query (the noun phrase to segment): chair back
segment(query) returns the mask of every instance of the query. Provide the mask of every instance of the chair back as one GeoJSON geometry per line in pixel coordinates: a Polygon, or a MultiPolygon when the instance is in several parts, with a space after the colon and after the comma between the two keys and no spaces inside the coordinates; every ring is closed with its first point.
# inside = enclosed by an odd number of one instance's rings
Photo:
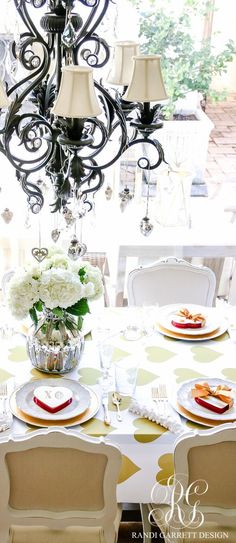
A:
{"type": "Polygon", "coordinates": [[[0,442],[0,542],[7,543],[10,529],[12,543],[55,543],[76,543],[81,540],[85,543],[115,543],[117,535],[115,523],[119,513],[116,500],[116,485],[121,463],[121,453],[116,447],[106,444],[100,440],[80,436],[74,432],[63,429],[49,429],[37,431],[20,439],[5,439],[0,442]]]}
{"type": "Polygon", "coordinates": [[[189,496],[189,504],[193,506],[195,502],[200,501],[198,508],[203,513],[204,523],[211,522],[221,526],[236,526],[236,465],[235,461],[236,453],[236,424],[225,424],[221,426],[197,433],[191,433],[182,437],[177,441],[174,454],[174,462],[176,478],[183,485],[183,494],[179,503],[180,507],[187,508],[190,506],[186,503],[186,493],[188,488],[192,485],[191,490],[197,483],[197,490],[198,494],[193,494],[189,496]]]}
{"type": "Polygon", "coordinates": [[[161,306],[174,303],[189,303],[207,306],[212,306],[213,302],[216,284],[216,279],[214,274],[210,268],[203,266],[195,266],[183,260],[169,257],[163,260],[160,260],[150,265],[140,267],[131,271],[128,276],[127,286],[128,298],[128,304],[136,306],[158,304],[161,306]]]}

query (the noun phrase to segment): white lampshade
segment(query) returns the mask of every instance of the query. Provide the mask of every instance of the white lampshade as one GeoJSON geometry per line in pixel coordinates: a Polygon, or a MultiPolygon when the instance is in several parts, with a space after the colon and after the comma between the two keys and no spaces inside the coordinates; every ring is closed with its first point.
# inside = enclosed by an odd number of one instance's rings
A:
{"type": "Polygon", "coordinates": [[[160,63],[161,59],[160,55],[149,55],[145,56],[134,56],[134,62],[132,78],[129,86],[123,97],[125,100],[133,102],[146,102],[166,100],[168,97],[164,85],[162,76],[160,63]]]}
{"type": "Polygon", "coordinates": [[[115,47],[113,65],[112,69],[108,77],[108,82],[112,84],[125,86],[129,85],[132,76],[133,68],[133,57],[139,54],[139,44],[135,42],[129,41],[124,41],[122,42],[116,42],[115,47]]]}
{"type": "Polygon", "coordinates": [[[102,113],[95,91],[92,73],[92,69],[88,67],[84,67],[71,65],[62,68],[62,79],[57,99],[52,110],[53,115],[69,118],[77,118],[96,117],[102,113]]]}
{"type": "Polygon", "coordinates": [[[3,84],[0,80],[0,108],[5,108],[9,106],[11,102],[11,101],[7,95],[3,84]]]}

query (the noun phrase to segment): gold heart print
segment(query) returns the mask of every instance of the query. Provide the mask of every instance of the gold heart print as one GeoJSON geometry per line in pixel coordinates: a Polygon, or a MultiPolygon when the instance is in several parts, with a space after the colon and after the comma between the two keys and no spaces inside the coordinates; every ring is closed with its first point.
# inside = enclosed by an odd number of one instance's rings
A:
{"type": "Polygon", "coordinates": [[[48,253],[48,249],[46,248],[33,248],[31,252],[34,258],[39,262],[41,262],[47,257],[48,253]]]}

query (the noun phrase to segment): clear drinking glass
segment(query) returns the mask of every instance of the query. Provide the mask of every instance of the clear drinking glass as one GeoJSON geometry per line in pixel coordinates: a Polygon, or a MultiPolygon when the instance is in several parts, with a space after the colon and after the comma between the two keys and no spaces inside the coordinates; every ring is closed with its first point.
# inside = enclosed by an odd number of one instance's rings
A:
{"type": "Polygon", "coordinates": [[[111,367],[112,359],[114,348],[115,347],[111,344],[106,342],[102,342],[98,344],[99,355],[100,359],[100,364],[103,371],[103,374],[108,374],[109,376],[109,370],[111,367]]]}
{"type": "Polygon", "coordinates": [[[10,409],[9,400],[10,395],[13,390],[14,386],[14,383],[9,382],[7,383],[1,383],[0,386],[0,432],[2,432],[8,430],[11,426],[13,422],[13,417],[10,409]]]}
{"type": "Polygon", "coordinates": [[[124,323],[123,335],[124,339],[131,341],[133,341],[137,340],[141,338],[143,334],[142,327],[142,319],[139,308],[130,306],[126,308],[123,315],[124,323]]]}
{"type": "Polygon", "coordinates": [[[115,363],[115,381],[116,391],[123,396],[133,396],[135,392],[136,386],[137,377],[139,366],[139,362],[135,356],[131,356],[123,359],[115,363]]]}

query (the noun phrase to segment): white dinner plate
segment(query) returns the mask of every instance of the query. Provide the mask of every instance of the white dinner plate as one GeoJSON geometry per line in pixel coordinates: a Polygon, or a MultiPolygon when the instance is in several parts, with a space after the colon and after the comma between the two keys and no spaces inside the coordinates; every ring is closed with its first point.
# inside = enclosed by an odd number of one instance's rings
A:
{"type": "Polygon", "coordinates": [[[202,335],[198,336],[200,337],[194,336],[188,336],[188,334],[178,334],[178,332],[171,332],[168,330],[158,325],[156,327],[157,331],[166,336],[172,338],[179,340],[186,341],[190,341],[194,342],[199,341],[205,341],[210,340],[216,338],[220,336],[227,331],[229,324],[225,319],[222,322],[221,326],[213,332],[206,336],[202,335]]]}
{"type": "Polygon", "coordinates": [[[223,318],[220,313],[216,308],[201,306],[193,304],[183,303],[179,303],[177,304],[172,304],[165,306],[161,307],[158,313],[158,324],[162,327],[171,332],[191,336],[196,336],[208,334],[213,332],[217,330],[220,326],[222,322],[223,318]],[[199,313],[203,314],[206,319],[205,327],[197,328],[179,328],[175,326],[171,322],[181,308],[187,308],[190,312],[194,314],[199,313]]]}
{"type": "Polygon", "coordinates": [[[174,401],[177,401],[178,404],[189,412],[189,413],[206,420],[206,425],[208,419],[217,421],[228,422],[236,419],[236,383],[227,380],[223,380],[219,378],[207,378],[203,379],[199,378],[190,380],[182,384],[177,391],[176,397],[174,401]],[[195,383],[201,383],[206,382],[213,388],[219,385],[227,385],[233,389],[234,393],[234,403],[232,407],[224,413],[220,414],[209,410],[198,404],[191,395],[191,389],[194,388],[195,383]]]}
{"type": "Polygon", "coordinates": [[[71,419],[83,413],[89,406],[91,399],[89,390],[76,381],[63,378],[58,379],[52,378],[41,379],[33,380],[24,384],[16,391],[15,395],[17,407],[24,413],[34,418],[39,418],[42,420],[55,420],[55,421],[71,419]],[[70,404],[61,410],[55,413],[50,413],[35,403],[33,399],[34,395],[34,390],[40,386],[65,387],[70,389],[73,394],[73,398],[71,404],[70,404]]]}

